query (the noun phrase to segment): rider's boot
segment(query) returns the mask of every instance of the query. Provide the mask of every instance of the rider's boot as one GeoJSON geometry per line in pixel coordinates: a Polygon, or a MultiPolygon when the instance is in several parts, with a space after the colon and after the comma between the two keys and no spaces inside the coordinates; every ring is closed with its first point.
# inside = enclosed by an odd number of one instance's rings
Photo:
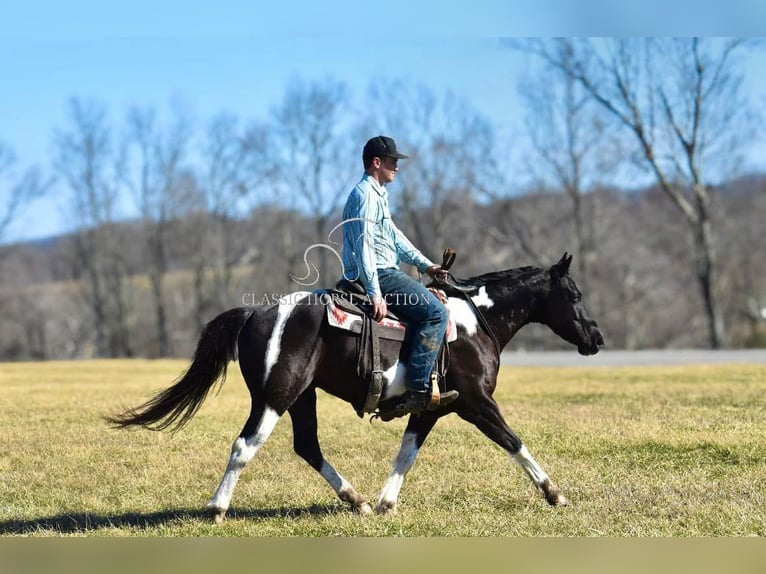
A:
{"type": "Polygon", "coordinates": [[[429,391],[418,391],[410,390],[405,393],[399,407],[407,414],[418,414],[426,410],[434,410],[448,405],[455,401],[459,396],[459,391],[453,390],[438,394],[438,401],[432,400],[432,393],[429,391]]]}

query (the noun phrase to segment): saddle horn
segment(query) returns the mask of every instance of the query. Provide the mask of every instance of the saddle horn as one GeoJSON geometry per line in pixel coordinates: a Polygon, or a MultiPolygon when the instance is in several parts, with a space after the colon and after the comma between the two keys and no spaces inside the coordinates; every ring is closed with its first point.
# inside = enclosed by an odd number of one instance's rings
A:
{"type": "Polygon", "coordinates": [[[456,257],[456,253],[454,249],[449,247],[444,250],[443,255],[443,260],[441,266],[443,270],[447,271],[451,267],[454,262],[456,257]]]}
{"type": "MultiPolygon", "coordinates": [[[[447,285],[460,292],[465,293],[470,293],[476,290],[474,286],[465,286],[459,285],[451,274],[447,273],[443,280],[435,279],[438,282],[447,285]]],[[[456,251],[452,248],[449,247],[444,250],[441,267],[444,271],[448,271],[453,264],[456,258],[456,251]]]]}

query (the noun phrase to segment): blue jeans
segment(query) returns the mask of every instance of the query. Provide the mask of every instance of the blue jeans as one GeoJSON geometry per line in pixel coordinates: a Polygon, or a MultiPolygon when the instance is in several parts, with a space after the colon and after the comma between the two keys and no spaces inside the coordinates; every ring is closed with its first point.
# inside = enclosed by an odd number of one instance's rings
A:
{"type": "Polygon", "coordinates": [[[405,382],[407,389],[421,392],[430,390],[430,374],[446,332],[448,320],[447,310],[437,298],[420,283],[397,268],[377,269],[380,287],[388,308],[405,322],[412,335],[412,341],[405,382]]]}

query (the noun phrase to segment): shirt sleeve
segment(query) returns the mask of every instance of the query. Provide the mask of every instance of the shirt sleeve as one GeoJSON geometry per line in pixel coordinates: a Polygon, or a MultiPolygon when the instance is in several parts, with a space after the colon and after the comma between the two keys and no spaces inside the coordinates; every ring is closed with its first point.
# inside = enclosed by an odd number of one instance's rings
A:
{"type": "Polygon", "coordinates": [[[349,222],[354,244],[354,252],[359,272],[359,278],[363,284],[368,296],[373,297],[381,295],[377,272],[375,252],[375,228],[378,211],[378,206],[373,193],[358,192],[354,195],[352,207],[348,215],[355,220],[349,222]]]}
{"type": "Polygon", "coordinates": [[[397,252],[400,258],[407,263],[416,267],[422,274],[430,267],[434,265],[432,261],[426,257],[415,247],[398,227],[391,221],[392,228],[394,232],[394,240],[397,252]]]}

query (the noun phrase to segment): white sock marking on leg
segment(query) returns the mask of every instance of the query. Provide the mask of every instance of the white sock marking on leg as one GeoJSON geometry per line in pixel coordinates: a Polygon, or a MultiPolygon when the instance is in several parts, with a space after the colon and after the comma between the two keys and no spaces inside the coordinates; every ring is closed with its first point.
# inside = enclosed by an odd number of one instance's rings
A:
{"type": "Polygon", "coordinates": [[[334,490],[338,494],[347,489],[352,488],[345,478],[338,473],[332,465],[325,460],[324,459],[320,470],[320,474],[334,490]]]}
{"type": "Polygon", "coordinates": [[[403,437],[401,446],[394,463],[394,467],[381,492],[376,505],[380,506],[383,502],[392,505],[396,505],[403,482],[405,476],[412,466],[419,450],[416,443],[416,434],[413,432],[406,432],[403,437]]]}
{"type": "Polygon", "coordinates": [[[230,457],[226,470],[219,486],[208,506],[225,510],[228,509],[234,490],[240,475],[246,464],[251,460],[273,431],[280,417],[276,411],[267,406],[264,411],[255,433],[249,437],[238,437],[233,444],[230,457]]]}
{"type": "Polygon", "coordinates": [[[548,476],[545,472],[530,454],[525,445],[522,446],[518,453],[514,455],[510,455],[512,460],[513,460],[520,465],[531,479],[537,486],[541,486],[545,480],[548,480],[548,476]]]}

